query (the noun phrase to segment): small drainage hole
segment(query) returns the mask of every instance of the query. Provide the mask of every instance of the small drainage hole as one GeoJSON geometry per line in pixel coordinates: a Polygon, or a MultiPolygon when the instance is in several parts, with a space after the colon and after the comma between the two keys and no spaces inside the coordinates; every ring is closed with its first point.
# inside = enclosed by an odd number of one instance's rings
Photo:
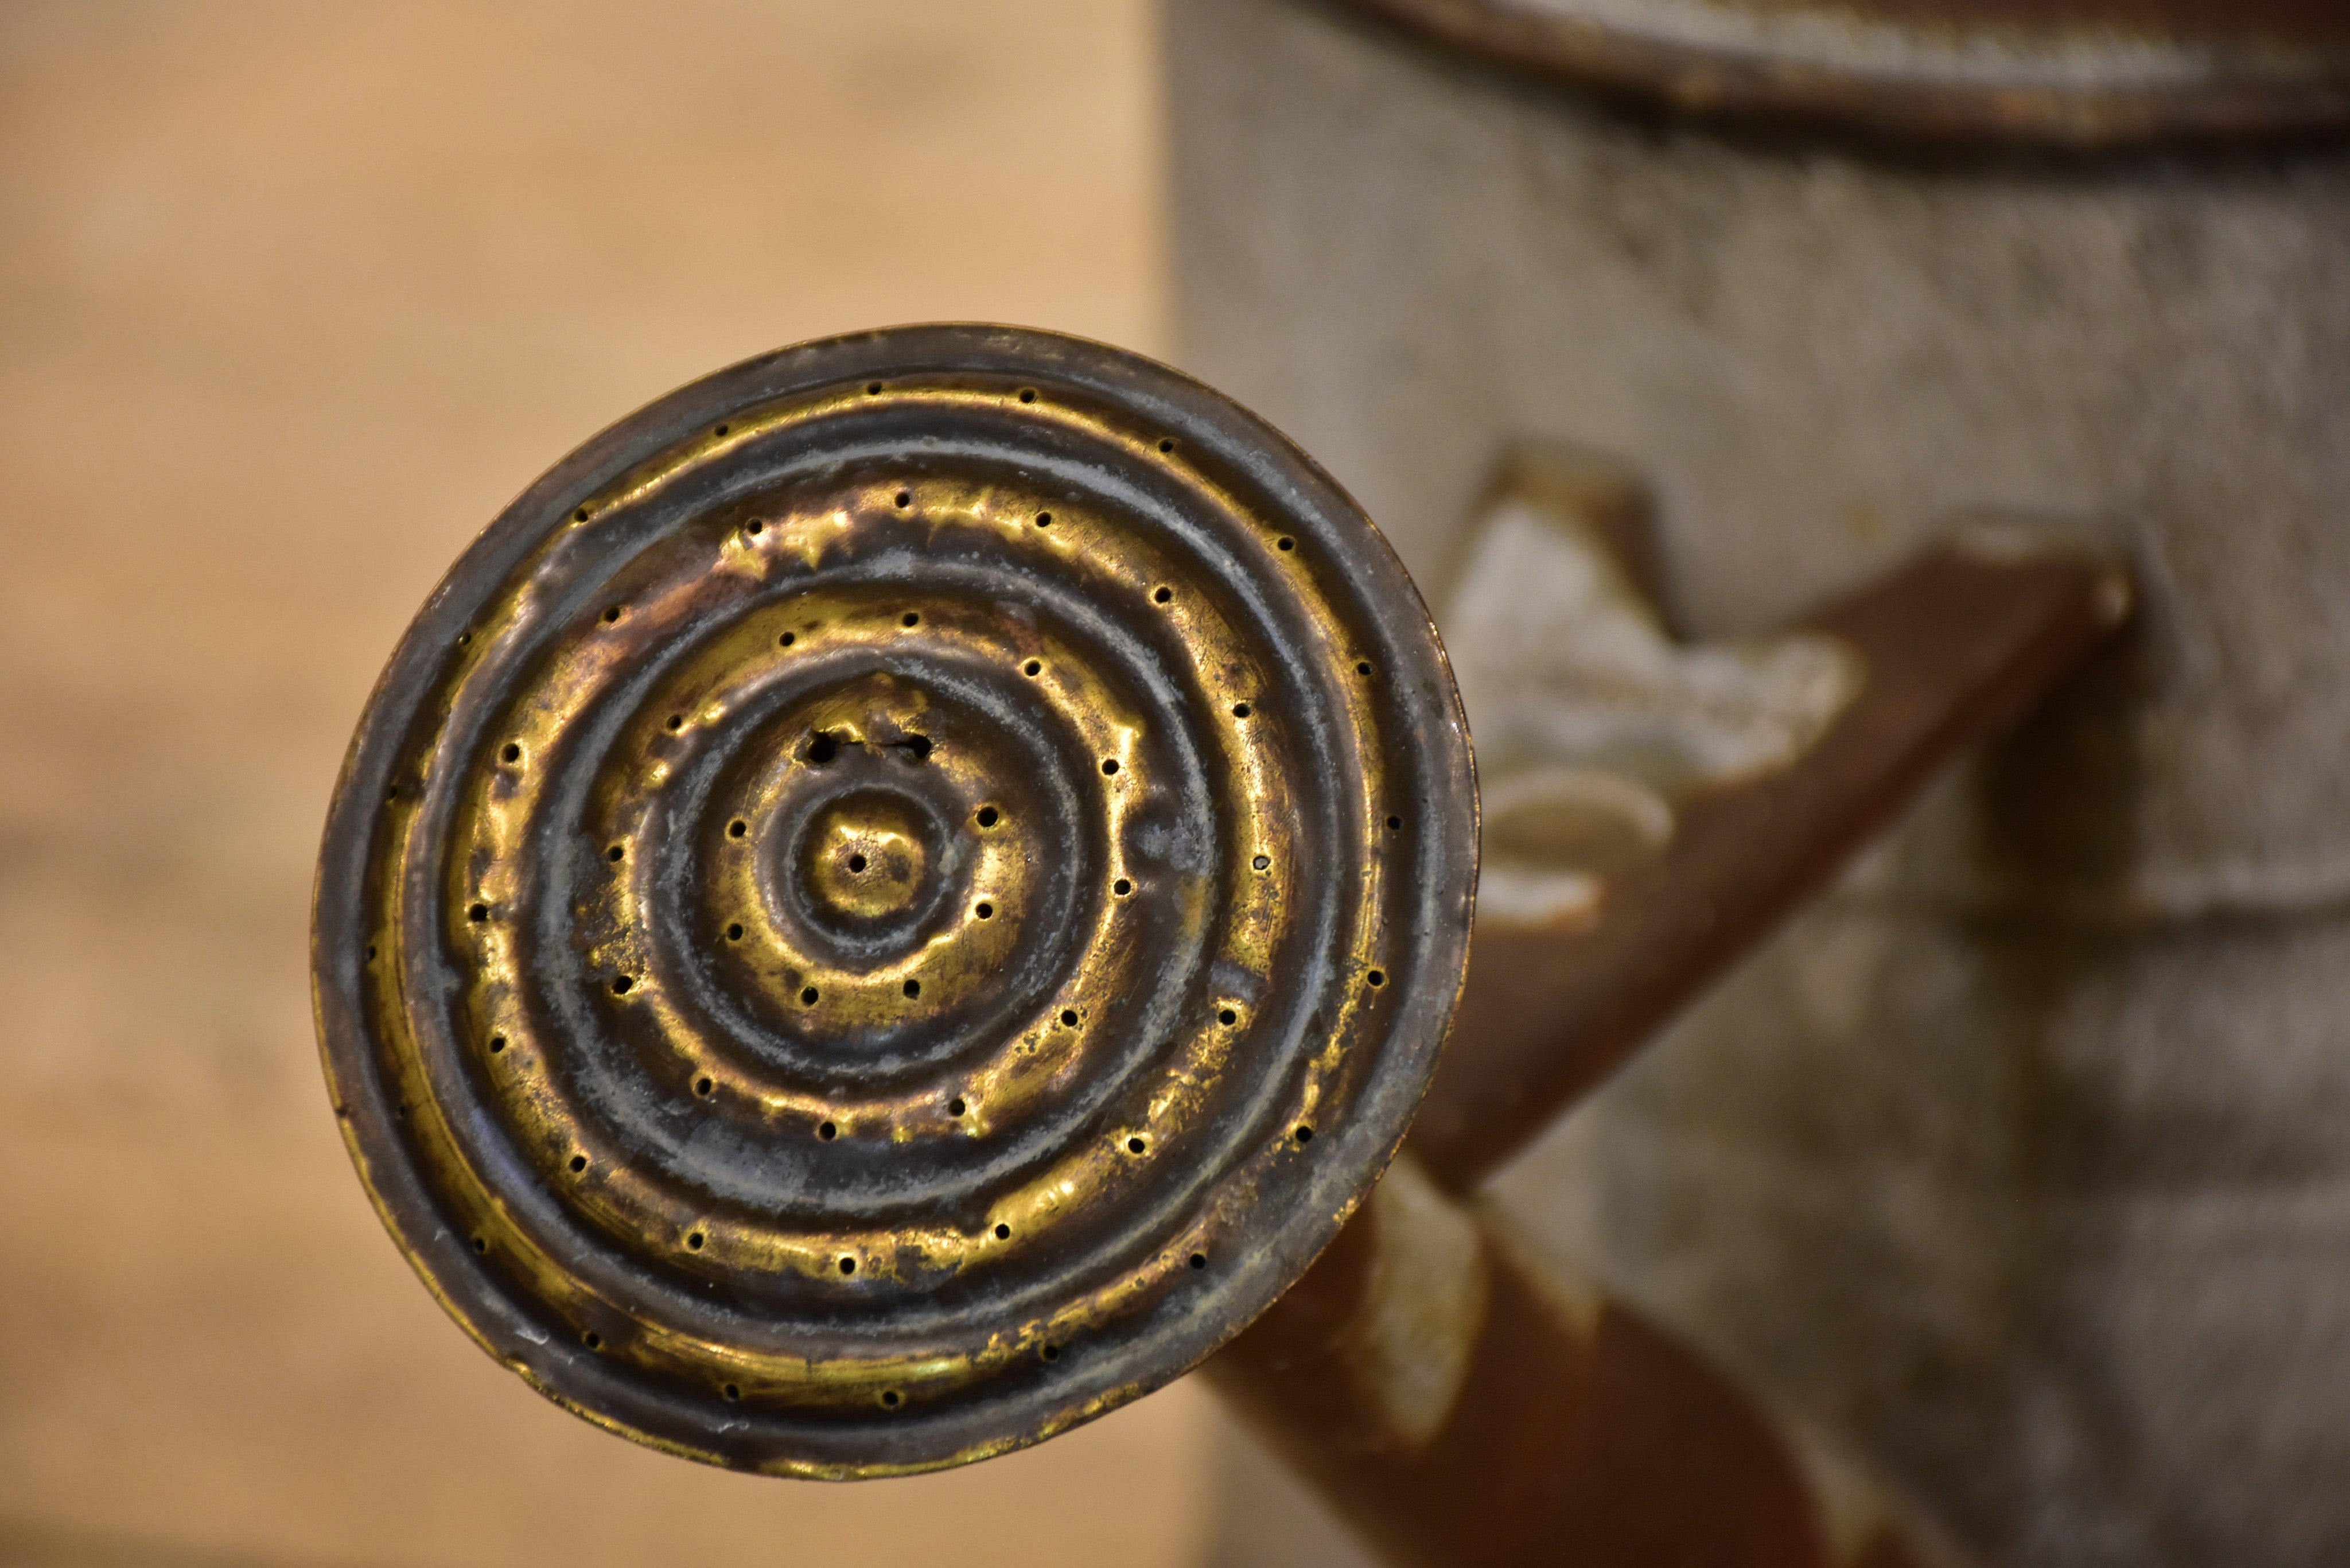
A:
{"type": "Polygon", "coordinates": [[[1203,1253],[1196,1252],[1191,1255],[1189,1262],[1191,1268],[1196,1271],[1205,1270],[1208,1261],[1203,1253]]]}
{"type": "Polygon", "coordinates": [[[730,822],[727,831],[730,836],[740,839],[747,835],[747,823],[742,819],[736,819],[730,822]]]}
{"type": "Polygon", "coordinates": [[[993,828],[1000,819],[1000,815],[996,807],[989,805],[979,809],[975,815],[975,820],[981,828],[993,828]]]}
{"type": "Polygon", "coordinates": [[[1065,1027],[1074,1028],[1078,1024],[1079,1016],[1075,1010],[1065,1010],[1060,1016],[1060,1021],[1065,1027]]]}
{"type": "Polygon", "coordinates": [[[1384,985],[1387,978],[1383,971],[1375,969],[1368,971],[1367,979],[1370,986],[1377,988],[1384,985]]]}
{"type": "Polygon", "coordinates": [[[507,1045],[506,1038],[502,1035],[493,1035],[488,1044],[488,1049],[494,1054],[502,1054],[507,1045]]]}
{"type": "Polygon", "coordinates": [[[698,1096],[708,1097],[714,1092],[714,1081],[708,1076],[698,1078],[694,1085],[694,1092],[698,1096]]]}
{"type": "Polygon", "coordinates": [[[984,920],[992,919],[994,912],[992,903],[981,902],[975,908],[974,913],[979,919],[984,920]]]}
{"type": "Polygon", "coordinates": [[[1145,1140],[1139,1137],[1128,1138],[1127,1145],[1128,1151],[1131,1154],[1138,1155],[1143,1154],[1146,1150],[1147,1146],[1145,1140]]]}
{"type": "Polygon", "coordinates": [[[575,1155],[569,1162],[569,1168],[575,1173],[584,1172],[588,1163],[587,1158],[581,1155],[575,1155]]]}
{"type": "Polygon", "coordinates": [[[602,1343],[600,1335],[592,1330],[583,1334],[582,1340],[583,1345],[591,1351],[599,1349],[602,1343]]]}
{"type": "Polygon", "coordinates": [[[804,1005],[814,1006],[818,1000],[820,992],[815,987],[811,986],[804,989],[801,993],[800,1000],[804,1005]]]}
{"type": "Polygon", "coordinates": [[[837,1137],[837,1124],[827,1121],[821,1124],[817,1130],[820,1138],[829,1142],[837,1137]]]}
{"type": "Polygon", "coordinates": [[[702,1249],[705,1243],[705,1237],[702,1232],[696,1231],[689,1235],[687,1239],[687,1244],[690,1250],[699,1251],[702,1249]]]}
{"type": "Polygon", "coordinates": [[[1219,1011],[1218,1019],[1221,1023],[1227,1026],[1236,1023],[1238,1015],[1234,1009],[1226,1008],[1219,1011]]]}
{"type": "Polygon", "coordinates": [[[634,982],[631,977],[625,975],[615,976],[611,982],[611,990],[616,994],[626,994],[632,987],[634,982]]]}
{"type": "Polygon", "coordinates": [[[967,1108],[966,1102],[961,1098],[956,1098],[951,1102],[948,1108],[950,1116],[960,1117],[965,1114],[967,1108]]]}
{"type": "Polygon", "coordinates": [[[487,921],[490,912],[488,905],[476,903],[469,908],[468,914],[469,919],[476,923],[487,921]]]}
{"type": "Polygon", "coordinates": [[[852,874],[861,874],[868,867],[867,857],[861,854],[853,854],[848,857],[847,866],[852,874]]]}
{"type": "Polygon", "coordinates": [[[1252,713],[1252,709],[1250,704],[1246,702],[1241,702],[1234,705],[1232,711],[1234,717],[1241,719],[1248,719],[1252,713]]]}
{"type": "Polygon", "coordinates": [[[744,934],[744,928],[739,923],[730,923],[725,930],[725,935],[730,941],[738,941],[742,940],[744,934]]]}
{"type": "Polygon", "coordinates": [[[918,998],[920,992],[920,982],[917,980],[910,979],[904,982],[902,989],[905,996],[910,999],[918,998]]]}
{"type": "Polygon", "coordinates": [[[1156,590],[1153,596],[1154,601],[1160,604],[1165,604],[1170,602],[1173,596],[1170,587],[1161,587],[1156,590]]]}
{"type": "Polygon", "coordinates": [[[502,749],[501,755],[504,761],[510,763],[517,762],[523,753],[518,744],[509,742],[502,749]]]}
{"type": "Polygon", "coordinates": [[[1116,758],[1109,758],[1102,760],[1101,772],[1106,775],[1113,775],[1118,772],[1119,764],[1116,758]]]}
{"type": "Polygon", "coordinates": [[[856,1272],[857,1265],[856,1260],[852,1257],[844,1256],[838,1260],[839,1272],[845,1276],[852,1275],[856,1272]]]}
{"type": "Polygon", "coordinates": [[[1314,1130],[1310,1126],[1301,1125],[1295,1129],[1295,1139],[1301,1145],[1309,1143],[1314,1136],[1314,1130]]]}
{"type": "Polygon", "coordinates": [[[1128,879],[1122,877],[1116,880],[1113,885],[1113,891],[1116,896],[1125,897],[1130,894],[1132,890],[1132,883],[1128,879]]]}

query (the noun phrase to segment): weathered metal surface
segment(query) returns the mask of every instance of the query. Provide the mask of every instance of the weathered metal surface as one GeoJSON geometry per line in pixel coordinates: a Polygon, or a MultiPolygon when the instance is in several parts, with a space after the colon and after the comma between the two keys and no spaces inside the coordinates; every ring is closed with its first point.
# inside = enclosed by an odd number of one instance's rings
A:
{"type": "Polygon", "coordinates": [[[924,327],[840,338],[766,356],[682,389],[596,438],[532,486],[457,563],[394,653],[353,742],[326,831],[314,920],[315,1000],[335,1111],[382,1218],[434,1293],[483,1346],[557,1402],[613,1430],[707,1462],[800,1476],[862,1477],[964,1462],[1051,1435],[1175,1377],[1255,1316],[1301,1274],[1386,1165],[1422,1094],[1460,991],[1475,870],[1476,807],[1464,725],[1429,618],[1398,561],[1347,496],[1268,427],[1211,391],[1130,355],[1002,327],[924,327]]]}
{"type": "MultiPolygon", "coordinates": [[[[2115,566],[2084,555],[2036,552],[2012,535],[1981,535],[1938,548],[1799,624],[1856,655],[1860,684],[1822,732],[1794,756],[1657,805],[1667,825],[1656,837],[1596,868],[1591,903],[1529,919],[1489,900],[1479,919],[1454,1044],[1411,1134],[1411,1147],[1437,1181],[1458,1192],[1474,1189],[1597,1084],[1829,878],[1959,755],[2024,711],[2127,613],[2128,580],[2115,566]]],[[[1555,637],[1553,658],[1574,659],[1572,640],[1555,637]]]]}
{"type": "Polygon", "coordinates": [[[1801,1449],[1771,1416],[1700,1355],[1596,1289],[1550,1277],[1518,1255],[1503,1229],[1438,1191],[1407,1154],[1336,1243],[1295,1287],[1207,1366],[1207,1376],[1388,1562],[1408,1568],[1447,1568],[1459,1563],[1704,1564],[1722,1568],[1908,1568],[1953,1560],[1905,1518],[1899,1506],[1801,1449]]]}
{"type": "MultiPolygon", "coordinates": [[[[1170,12],[1179,337],[1183,361],[1279,422],[1340,472],[1431,587],[1456,576],[1476,494],[1503,442],[1534,432],[1617,452],[1655,480],[1677,624],[1709,639],[1773,627],[1877,576],[1972,507],[2090,519],[2082,535],[2132,562],[2141,611],[2050,706],[1927,796],[1875,852],[1485,1190],[1548,1258],[1572,1260],[1896,1480],[1988,1561],[2134,1568],[2280,1568],[2350,1559],[2350,1490],[2310,1479],[2350,1473],[2350,1147],[2341,1137],[2350,1009],[2350,149],[2187,159],[1887,161],[1842,145],[1660,131],[1651,119],[1594,112],[1583,92],[1531,90],[1406,37],[1290,0],[1191,0],[1170,12]]],[[[1330,1563],[1267,1487],[1227,1540],[1288,1538],[1282,1568],[1330,1563]]],[[[1456,659],[1471,639],[1431,599],[1456,659]]]]}
{"type": "Polygon", "coordinates": [[[2046,5],[2012,0],[1350,0],[1357,6],[1440,41],[1511,66],[1659,101],[1687,113],[1776,116],[1906,136],[2099,147],[2167,140],[2338,132],[2350,123],[2350,14],[2315,0],[2266,0],[2230,5],[2212,0],[2074,0],[2046,5]]]}
{"type": "Polygon", "coordinates": [[[1778,1418],[1732,1377],[1624,1301],[1530,1263],[1501,1218],[1456,1202],[1631,1054],[1844,863],[1960,753],[2033,703],[2126,615],[2130,585],[2116,566],[2009,532],[1972,531],[1773,638],[1673,649],[1644,587],[1655,579],[1640,487],[1621,471],[1574,453],[1521,448],[1486,504],[1451,609],[1462,685],[1482,718],[1487,879],[1552,867],[1561,909],[1530,916],[1528,890],[1482,899],[1456,1034],[1406,1149],[1378,1194],[1295,1288],[1207,1366],[1215,1385],[1385,1561],[1415,1568],[1461,1562],[1696,1563],[1792,1568],[1952,1563],[1964,1559],[1880,1482],[1778,1418]],[[1550,783],[1550,831],[1511,845],[1505,795],[1519,780],[1550,783]],[[1606,819],[1653,813],[1660,825],[1648,835],[1612,831],[1606,819]]]}

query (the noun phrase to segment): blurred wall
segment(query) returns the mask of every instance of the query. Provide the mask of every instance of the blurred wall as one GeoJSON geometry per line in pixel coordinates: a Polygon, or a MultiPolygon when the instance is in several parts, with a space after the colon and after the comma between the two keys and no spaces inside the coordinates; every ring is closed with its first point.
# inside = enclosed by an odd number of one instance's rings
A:
{"type": "Polygon", "coordinates": [[[307,910],[317,831],[350,726],[393,639],[458,549],[535,473],[603,423],[697,373],[793,339],[899,320],[975,317],[1055,327],[1152,351],[1161,344],[1151,22],[1146,0],[909,0],[343,5],[15,0],[0,13],[0,1562],[569,1564],[791,1561],[853,1552],[861,1562],[1178,1564],[1196,1556],[1203,1477],[1203,1397],[1182,1386],[1040,1450],[939,1478],[833,1488],[733,1477],[637,1449],[556,1410],[476,1351],[434,1306],[381,1232],[349,1170],[317,1080],[307,988],[307,910]]]}

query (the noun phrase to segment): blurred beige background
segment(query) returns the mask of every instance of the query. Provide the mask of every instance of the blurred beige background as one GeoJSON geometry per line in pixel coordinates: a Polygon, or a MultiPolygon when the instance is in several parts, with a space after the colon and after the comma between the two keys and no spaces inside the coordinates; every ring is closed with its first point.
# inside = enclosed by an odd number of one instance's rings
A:
{"type": "Polygon", "coordinates": [[[798,1562],[1180,1564],[1201,1551],[1208,1464],[1205,1397],[1183,1386],[1042,1449],[947,1476],[840,1488],[748,1480],[639,1451],[546,1405],[445,1323],[379,1229],[348,1170],[317,1079],[307,989],[307,908],[317,830],[350,725],[394,637],[459,547],[532,475],[606,421],[703,370],[805,337],[910,318],[983,317],[1052,326],[1153,351],[1162,346],[1152,21],[1145,0],[318,5],[11,0],[0,12],[0,1563],[488,1564],[798,1562]]]}

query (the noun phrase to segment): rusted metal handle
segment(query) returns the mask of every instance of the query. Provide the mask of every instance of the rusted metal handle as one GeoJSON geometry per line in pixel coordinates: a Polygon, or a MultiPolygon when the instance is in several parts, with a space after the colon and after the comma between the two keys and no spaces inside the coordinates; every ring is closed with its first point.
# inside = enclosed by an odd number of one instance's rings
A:
{"type": "Polygon", "coordinates": [[[1506,1222],[1446,1195],[1468,1192],[1617,1065],[1841,867],[1958,753],[2018,716],[2126,615],[2128,582],[2112,565],[2074,555],[1993,548],[1981,538],[1933,551],[1799,624],[1856,655],[1861,684],[1822,733],[1785,765],[1681,799],[1664,846],[1610,869],[1595,898],[1547,921],[1481,915],[1456,1033],[1402,1160],[1314,1271],[1207,1367],[1213,1384],[1389,1561],[1428,1568],[1457,1563],[1698,1563],[1779,1568],[1889,1568],[1960,1560],[1927,1526],[1864,1475],[1804,1439],[1704,1358],[1604,1292],[1532,1263],[1513,1245],[1506,1222]]]}
{"type": "Polygon", "coordinates": [[[2127,612],[2128,582],[2111,564],[2073,554],[2001,553],[1963,545],[1939,547],[1798,624],[1851,648],[1865,671],[1861,687],[1823,736],[1788,767],[1681,802],[1670,843],[1608,877],[1596,923],[1570,919],[1547,925],[1480,921],[1452,1041],[1409,1142],[1435,1181],[1454,1191],[1470,1191],[1610,1072],[1877,835],[1951,758],[2019,715],[2127,612]]]}

